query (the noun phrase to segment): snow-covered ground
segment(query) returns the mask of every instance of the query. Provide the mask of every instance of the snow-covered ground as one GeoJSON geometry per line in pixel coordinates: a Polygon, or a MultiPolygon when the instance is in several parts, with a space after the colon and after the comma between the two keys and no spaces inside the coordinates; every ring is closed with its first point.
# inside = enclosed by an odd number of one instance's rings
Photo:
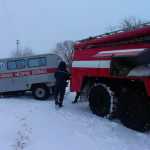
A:
{"type": "Polygon", "coordinates": [[[52,100],[46,101],[37,101],[29,97],[7,98],[1,98],[0,101],[0,150],[142,150],[150,150],[150,133],[141,133],[128,129],[119,123],[102,118],[96,116],[92,114],[86,102],[81,102],[77,104],[71,104],[71,102],[74,98],[74,94],[68,92],[65,97],[64,103],[64,107],[60,109],[56,109],[52,100]]]}

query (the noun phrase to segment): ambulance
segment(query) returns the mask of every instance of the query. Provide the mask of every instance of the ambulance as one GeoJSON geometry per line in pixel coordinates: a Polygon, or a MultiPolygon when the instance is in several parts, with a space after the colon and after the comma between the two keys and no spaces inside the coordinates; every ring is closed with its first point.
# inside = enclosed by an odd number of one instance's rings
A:
{"type": "Polygon", "coordinates": [[[43,54],[41,55],[37,55],[25,57],[14,58],[0,59],[0,94],[3,95],[10,93],[19,93],[27,91],[31,91],[34,98],[41,100],[44,100],[48,98],[51,93],[52,95],[55,82],[54,73],[56,70],[58,65],[61,60],[61,58],[55,54],[43,54]]]}

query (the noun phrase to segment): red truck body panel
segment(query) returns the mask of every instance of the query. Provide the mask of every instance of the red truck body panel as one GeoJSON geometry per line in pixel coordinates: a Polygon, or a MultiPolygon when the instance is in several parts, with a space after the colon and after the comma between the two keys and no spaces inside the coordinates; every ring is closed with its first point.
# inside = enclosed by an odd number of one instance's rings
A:
{"type": "MultiPolygon", "coordinates": [[[[137,56],[143,53],[145,50],[150,48],[150,26],[146,27],[145,27],[126,32],[116,33],[112,35],[99,36],[97,37],[84,40],[76,42],[74,46],[75,50],[73,58],[72,70],[71,89],[73,91],[80,91],[81,86],[84,79],[84,77],[98,77],[115,78],[113,77],[110,72],[111,64],[113,57],[128,56],[137,56]]],[[[146,77],[135,77],[137,79],[142,80],[144,81],[148,96],[150,96],[150,78],[146,77]]],[[[133,77],[121,77],[122,78],[130,78],[128,79],[135,78],[133,77]]],[[[118,77],[114,77],[116,78],[120,78],[118,77]]]]}

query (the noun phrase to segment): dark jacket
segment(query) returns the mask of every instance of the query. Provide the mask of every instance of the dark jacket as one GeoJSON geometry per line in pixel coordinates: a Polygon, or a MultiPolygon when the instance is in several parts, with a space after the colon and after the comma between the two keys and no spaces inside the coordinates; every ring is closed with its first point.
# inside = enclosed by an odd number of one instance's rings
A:
{"type": "Polygon", "coordinates": [[[66,69],[66,64],[63,62],[61,62],[58,67],[57,71],[55,72],[56,86],[56,87],[61,88],[65,88],[67,85],[67,80],[69,79],[70,75],[68,71],[66,69]]]}

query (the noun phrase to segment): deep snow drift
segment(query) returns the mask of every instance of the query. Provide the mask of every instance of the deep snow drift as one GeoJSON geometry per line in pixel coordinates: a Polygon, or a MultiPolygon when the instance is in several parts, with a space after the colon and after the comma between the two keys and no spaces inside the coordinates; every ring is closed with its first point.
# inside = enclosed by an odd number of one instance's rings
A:
{"type": "Polygon", "coordinates": [[[0,98],[0,128],[0,150],[142,150],[150,150],[150,133],[141,133],[128,129],[119,123],[102,118],[93,115],[89,109],[87,102],[81,102],[77,104],[71,104],[71,102],[74,98],[74,94],[68,92],[65,97],[64,107],[60,109],[56,109],[52,100],[48,101],[37,101],[29,97],[9,98],[0,98]]]}

